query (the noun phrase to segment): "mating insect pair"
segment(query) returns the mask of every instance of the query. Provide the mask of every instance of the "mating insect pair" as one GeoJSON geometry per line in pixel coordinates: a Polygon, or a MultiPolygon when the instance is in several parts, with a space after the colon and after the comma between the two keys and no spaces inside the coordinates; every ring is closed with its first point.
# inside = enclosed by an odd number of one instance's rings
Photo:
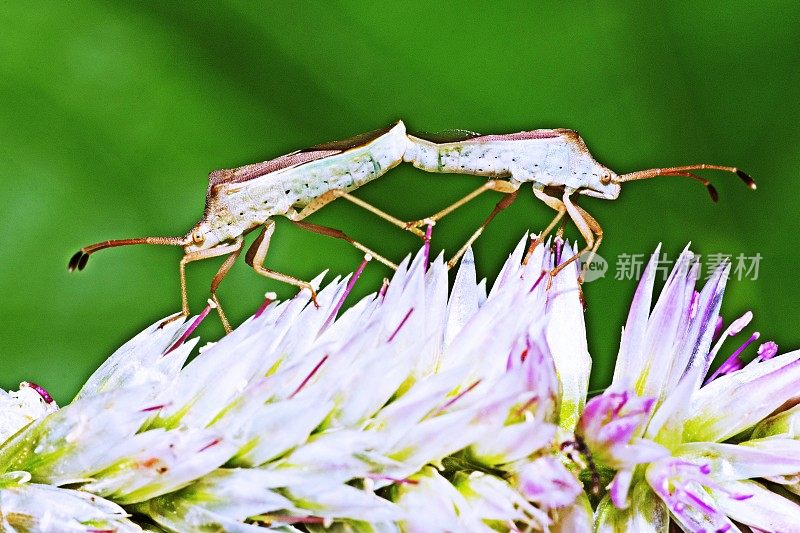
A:
{"type": "Polygon", "coordinates": [[[586,242],[586,247],[552,271],[553,276],[584,253],[589,253],[588,263],[602,240],[603,232],[596,220],[573,201],[573,195],[579,194],[612,200],[618,197],[622,183],[661,176],[682,176],[696,180],[706,186],[713,200],[717,201],[717,193],[708,180],[696,175],[691,171],[709,169],[734,173],[753,189],[757,186],[748,175],[733,167],[703,164],[651,169],[619,175],[594,160],[577,132],[566,129],[545,129],[502,135],[462,134],[455,138],[438,139],[407,135],[403,122],[399,121],[391,126],[342,141],[323,144],[266,161],[233,169],[217,170],[210,174],[203,217],[186,235],[173,237],[148,237],[105,241],[82,248],[69,261],[69,270],[83,270],[91,253],[106,248],[136,244],[181,245],[185,253],[179,264],[183,317],[189,314],[184,266],[192,261],[228,255],[211,282],[211,294],[226,330],[231,329],[216,294],[219,285],[242,251],[245,235],[258,228],[262,230],[245,255],[245,262],[261,275],[314,291],[308,283],[265,267],[264,262],[274,228],[273,217],[284,216],[305,229],[345,240],[390,267],[396,265],[338,230],[304,222],[305,218],[337,198],[344,198],[401,228],[424,238],[421,226],[437,221],[486,191],[492,190],[507,194],[448,263],[452,267],[493,218],[516,199],[519,186],[529,181],[532,185],[534,195],[557,212],[552,221],[530,245],[526,259],[566,215],[575,223],[586,242]],[[405,222],[350,194],[352,190],[378,178],[403,161],[428,172],[470,174],[491,178],[476,190],[431,216],[415,222],[405,222]]]}

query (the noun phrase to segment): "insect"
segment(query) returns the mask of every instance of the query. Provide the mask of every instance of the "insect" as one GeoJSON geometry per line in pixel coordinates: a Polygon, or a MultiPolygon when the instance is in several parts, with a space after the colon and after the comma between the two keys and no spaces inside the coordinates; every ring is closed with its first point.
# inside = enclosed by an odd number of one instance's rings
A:
{"type": "Polygon", "coordinates": [[[415,228],[437,221],[489,189],[507,194],[448,263],[451,268],[465,251],[481,234],[494,217],[513,202],[522,183],[531,182],[535,196],[557,212],[550,224],[531,242],[524,261],[527,262],[534,250],[567,214],[576,225],[586,242],[586,246],[550,272],[552,277],[566,266],[589,251],[584,267],[588,266],[603,238],[603,230],[594,218],[573,200],[573,195],[577,194],[611,200],[618,198],[623,183],[663,176],[679,176],[696,180],[706,187],[713,201],[717,201],[718,195],[712,183],[692,172],[698,170],[717,170],[735,174],[752,189],[756,189],[756,183],[746,173],[734,167],[706,164],[700,164],[650,169],[619,175],[596,161],[577,132],[567,129],[541,129],[502,135],[483,135],[464,131],[448,139],[409,136],[409,145],[404,154],[404,160],[425,171],[443,173],[455,173],[485,176],[492,178],[476,190],[426,219],[410,223],[408,227],[415,228]]]}
{"type": "Polygon", "coordinates": [[[212,280],[211,295],[226,331],[230,332],[231,328],[217,297],[217,289],[241,252],[245,235],[260,227],[261,232],[246,253],[245,260],[256,272],[264,276],[310,290],[315,303],[315,288],[305,281],[267,268],[263,265],[274,229],[273,217],[284,216],[305,229],[345,240],[388,266],[396,268],[394,264],[338,230],[304,222],[303,219],[337,198],[344,198],[394,224],[424,238],[424,232],[347,193],[381,176],[401,162],[408,142],[404,124],[400,120],[389,127],[360,135],[346,140],[319,145],[270,160],[233,169],[216,170],[210,174],[203,217],[184,235],[171,237],[148,237],[103,241],[80,249],[69,261],[68,270],[83,270],[91,254],[106,248],[141,244],[183,246],[184,255],[179,264],[182,310],[175,318],[189,314],[184,266],[193,261],[228,255],[212,280]]]}

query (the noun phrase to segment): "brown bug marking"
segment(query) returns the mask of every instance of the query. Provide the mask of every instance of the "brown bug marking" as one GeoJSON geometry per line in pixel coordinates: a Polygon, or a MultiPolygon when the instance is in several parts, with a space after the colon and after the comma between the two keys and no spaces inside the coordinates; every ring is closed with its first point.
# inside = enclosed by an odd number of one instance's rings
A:
{"type": "Polygon", "coordinates": [[[274,172],[306,163],[341,153],[341,151],[333,150],[316,150],[314,151],[304,152],[298,151],[270,160],[259,163],[251,164],[233,169],[223,169],[217,170],[209,174],[209,185],[213,187],[220,184],[229,183],[242,183],[265,175],[274,172]]]}
{"type": "Polygon", "coordinates": [[[577,132],[567,129],[542,129],[538,130],[524,131],[510,134],[490,135],[484,135],[469,139],[470,141],[483,142],[506,141],[549,139],[557,138],[563,136],[572,137],[577,136],[577,132]]]}

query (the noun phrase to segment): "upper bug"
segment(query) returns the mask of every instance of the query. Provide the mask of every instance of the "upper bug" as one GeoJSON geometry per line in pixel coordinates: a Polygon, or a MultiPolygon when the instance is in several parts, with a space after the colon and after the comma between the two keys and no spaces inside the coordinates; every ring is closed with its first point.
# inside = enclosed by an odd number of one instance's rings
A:
{"type": "Polygon", "coordinates": [[[493,178],[475,191],[428,218],[411,223],[414,228],[441,218],[486,190],[494,190],[508,194],[470,238],[448,263],[452,266],[478,236],[499,211],[510,205],[522,183],[531,183],[536,197],[558,212],[553,220],[530,245],[526,260],[548,233],[552,231],[566,213],[574,222],[587,242],[586,247],[553,271],[553,275],[585,252],[591,250],[590,259],[602,239],[603,230],[591,215],[575,203],[574,195],[582,195],[611,200],[618,198],[623,183],[663,176],[676,176],[689,178],[699,182],[706,187],[713,201],[718,201],[717,191],[708,180],[694,173],[699,170],[716,170],[734,173],[752,189],[756,188],[755,182],[744,172],[734,167],[708,164],[701,164],[656,168],[623,174],[618,174],[596,160],[578,133],[568,129],[540,129],[509,134],[487,135],[461,131],[453,135],[429,135],[409,136],[409,145],[403,158],[417,167],[430,172],[472,174],[493,178]]]}

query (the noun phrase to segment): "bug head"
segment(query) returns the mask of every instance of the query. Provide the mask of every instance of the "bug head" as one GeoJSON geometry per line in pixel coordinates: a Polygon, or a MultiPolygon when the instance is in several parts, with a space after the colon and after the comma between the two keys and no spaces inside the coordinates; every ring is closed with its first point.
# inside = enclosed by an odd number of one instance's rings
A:
{"type": "Polygon", "coordinates": [[[755,190],[757,187],[755,181],[747,174],[741,170],[734,167],[723,166],[707,164],[695,164],[691,165],[650,169],[624,174],[617,177],[610,182],[619,184],[630,181],[649,179],[661,176],[675,176],[688,178],[703,184],[707,189],[712,201],[716,202],[718,199],[718,193],[710,181],[695,174],[691,171],[700,170],[716,170],[731,173],[739,177],[750,189],[755,190]]]}
{"type": "Polygon", "coordinates": [[[587,172],[590,176],[587,185],[580,189],[580,193],[589,196],[610,200],[616,199],[619,195],[622,186],[617,182],[618,176],[612,170],[598,163],[594,163],[591,172],[587,172]]]}
{"type": "Polygon", "coordinates": [[[185,242],[184,247],[185,252],[195,252],[212,248],[220,243],[220,239],[213,230],[209,222],[205,218],[199,222],[188,232],[184,238],[185,242]]]}

